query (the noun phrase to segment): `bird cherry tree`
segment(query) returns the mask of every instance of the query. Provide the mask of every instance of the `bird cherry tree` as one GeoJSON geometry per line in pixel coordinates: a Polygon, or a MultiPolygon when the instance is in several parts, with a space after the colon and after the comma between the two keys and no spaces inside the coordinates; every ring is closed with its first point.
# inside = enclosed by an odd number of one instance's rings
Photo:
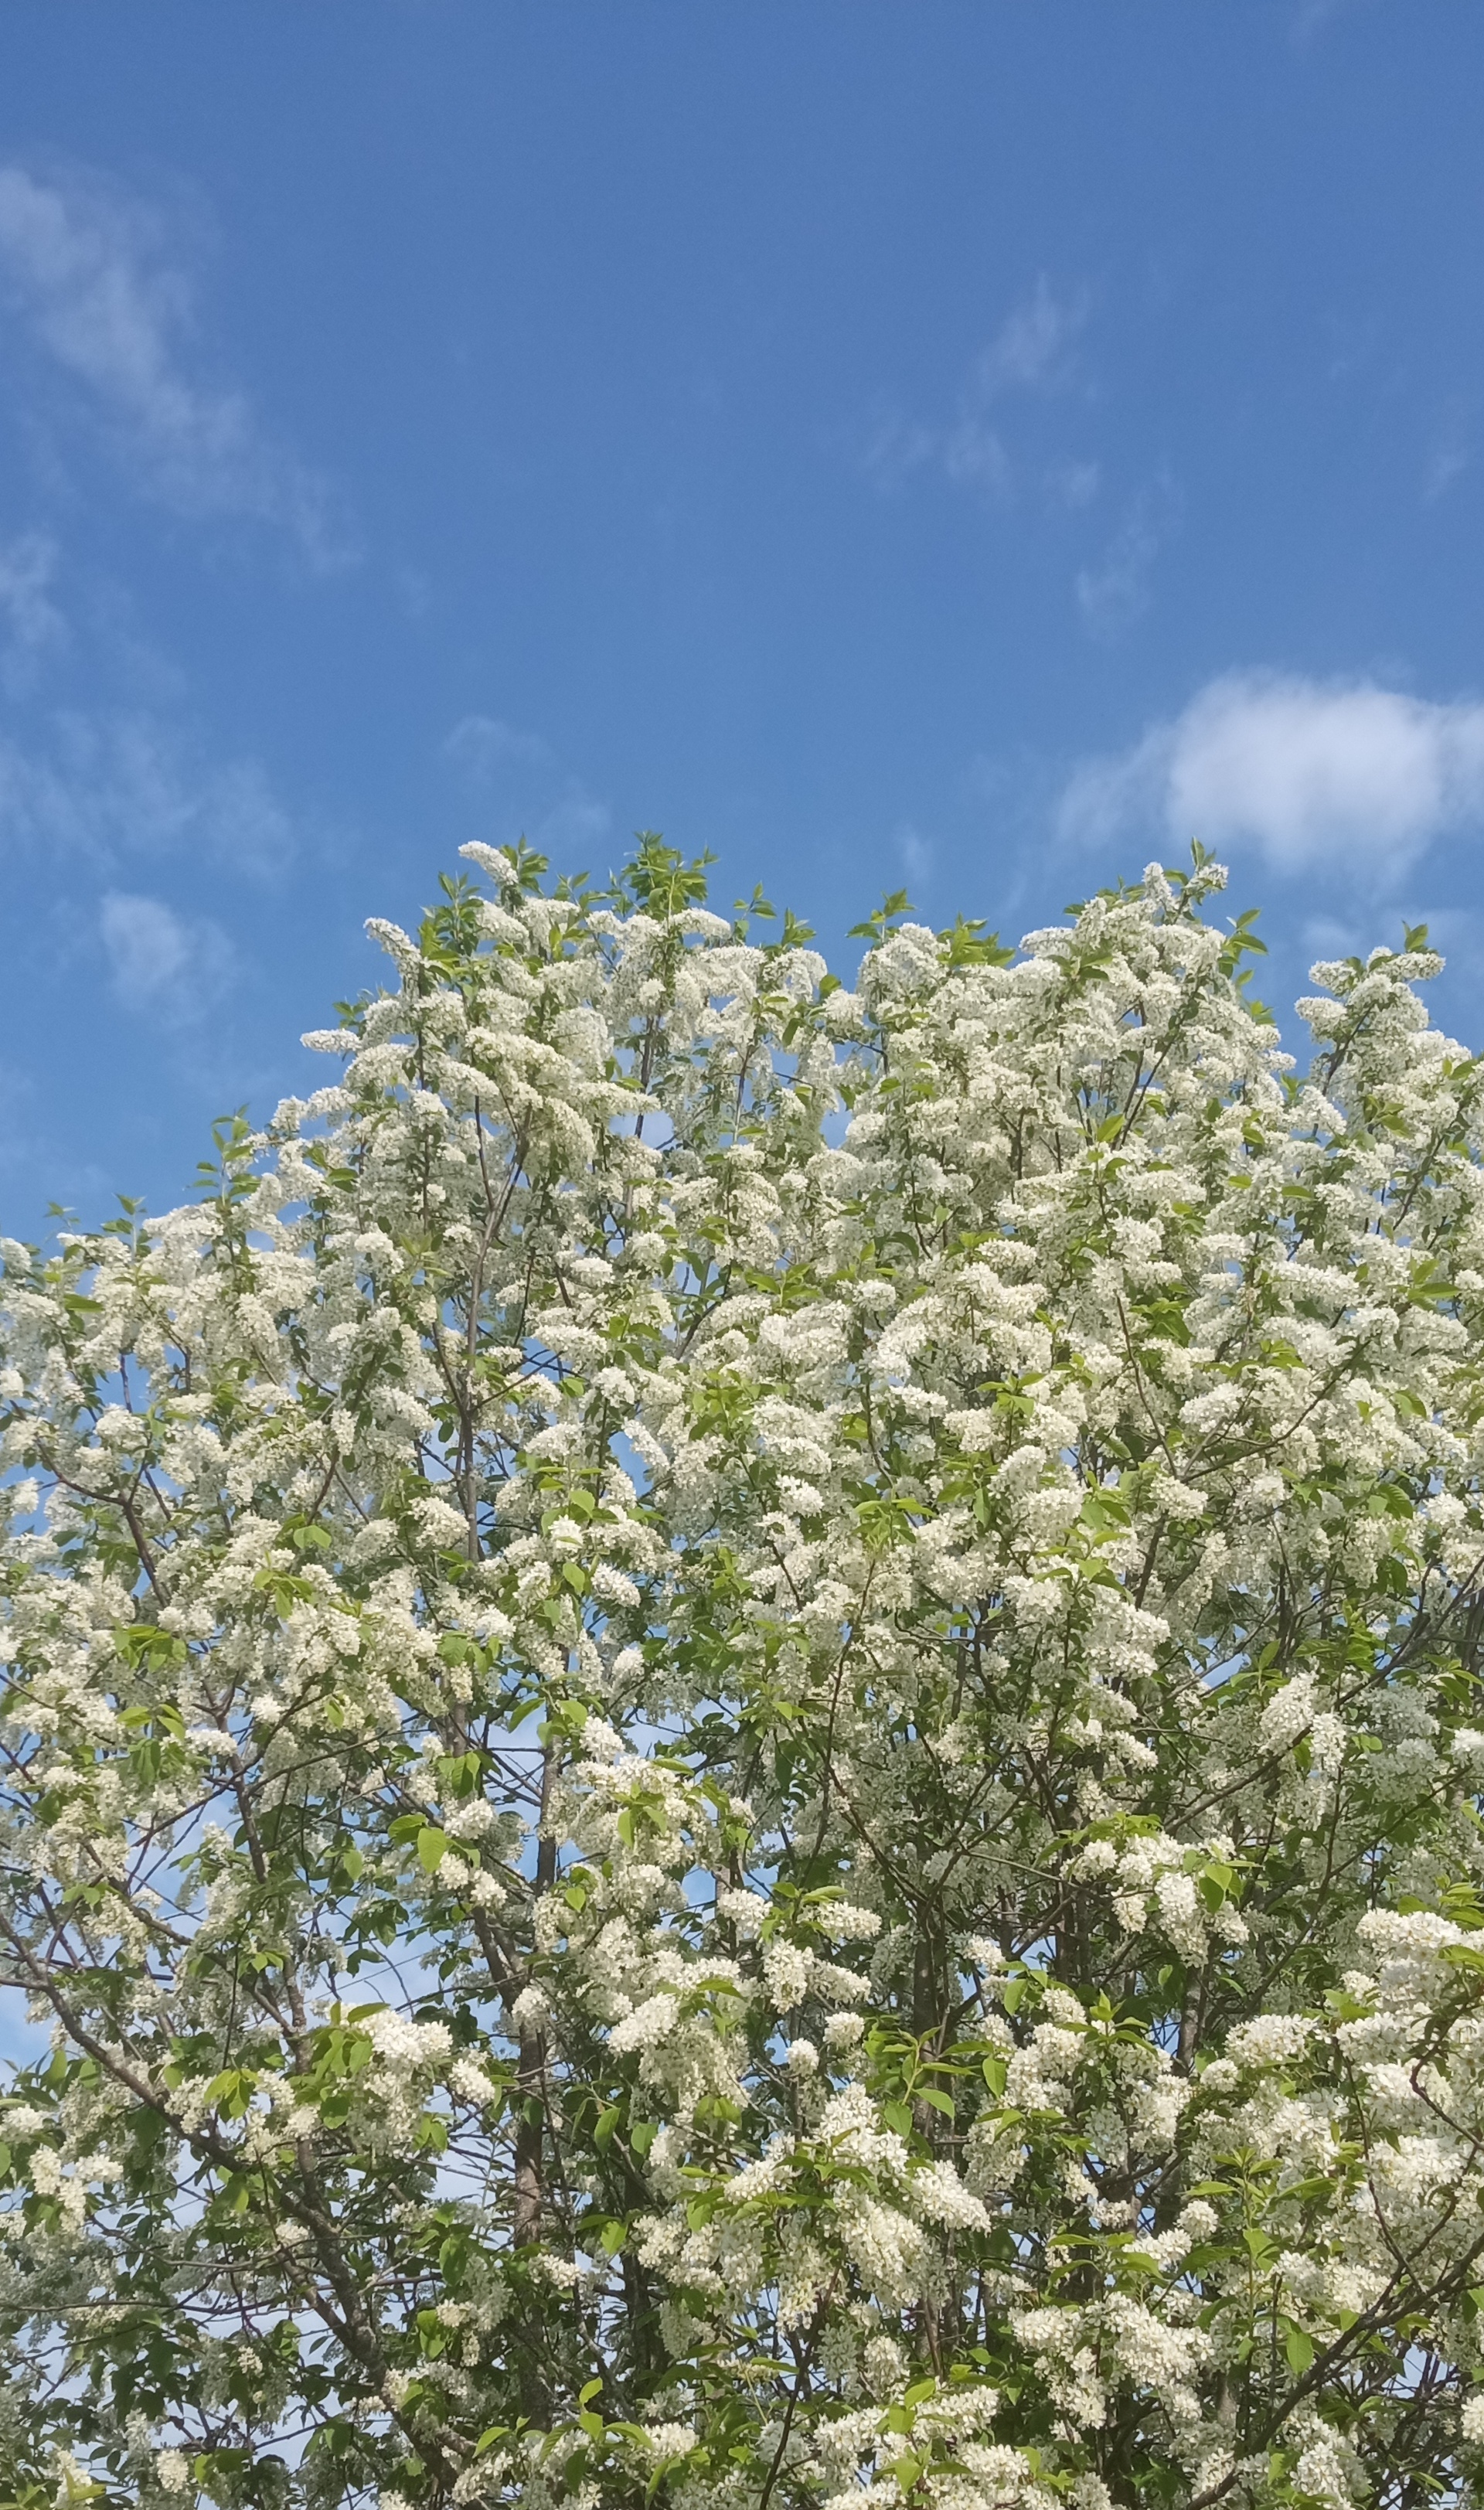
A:
{"type": "Polygon", "coordinates": [[[32,2024],[0,2108],[0,2498],[14,2510],[1337,2510],[1484,2499],[1483,1202],[1479,1068],[1420,1008],[1427,938],[1316,970],[1307,1079],[1242,984],[1250,929],[1219,922],[1212,864],[1103,893],[1011,953],[968,922],[935,933],[888,902],[849,991],[792,920],[706,908],[704,870],[650,837],[605,892],[483,846],[416,936],[377,924],[390,980],[311,1041],[343,1071],[259,1130],[223,1125],[197,1201],[4,1252],[0,1976],[32,2024]]]}

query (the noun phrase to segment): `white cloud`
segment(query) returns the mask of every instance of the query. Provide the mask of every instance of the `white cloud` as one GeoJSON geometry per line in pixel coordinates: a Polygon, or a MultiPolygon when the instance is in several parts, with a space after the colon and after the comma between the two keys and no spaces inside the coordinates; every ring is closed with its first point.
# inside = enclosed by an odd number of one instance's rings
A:
{"type": "Polygon", "coordinates": [[[267,439],[245,394],[193,376],[184,355],[193,323],[192,295],[185,274],[164,254],[159,225],[123,195],[93,178],[43,181],[18,164],[0,165],[0,296],[24,322],[57,367],[82,389],[131,467],[136,485],[183,513],[244,515],[286,526],[319,563],[340,558],[328,521],[324,489],[289,455],[267,439]]]}
{"type": "Polygon", "coordinates": [[[975,487],[997,494],[1008,492],[1011,479],[1011,462],[999,432],[989,425],[980,411],[966,407],[951,427],[934,437],[931,431],[925,431],[922,458],[938,460],[946,476],[954,485],[975,487]]]}
{"type": "Polygon", "coordinates": [[[37,845],[107,865],[128,855],[188,849],[251,877],[269,878],[284,870],[295,847],[294,829],[258,761],[248,758],[215,765],[203,757],[196,744],[150,714],[61,712],[53,719],[51,745],[39,750],[0,737],[0,842],[37,845]]]}
{"type": "Polygon", "coordinates": [[[1088,505],[1098,493],[1102,475],[1100,463],[1088,460],[1069,460],[1049,465],[1045,475],[1044,485],[1048,502],[1069,513],[1088,505]]]}
{"type": "Polygon", "coordinates": [[[862,468],[886,485],[925,467],[938,468],[953,484],[1004,494],[1011,484],[1010,455],[989,414],[1007,395],[1017,392],[1049,392],[1063,389],[1072,377],[1072,351],[1088,314],[1085,292],[1059,298],[1043,274],[1028,300],[1008,314],[998,332],[977,357],[961,392],[954,417],[935,425],[890,413],[880,417],[864,452],[862,468]]]}
{"type": "Polygon", "coordinates": [[[1472,459],[1471,413],[1456,399],[1443,410],[1436,437],[1425,467],[1423,486],[1424,502],[1430,504],[1446,494],[1457,479],[1466,472],[1472,459]]]}
{"type": "Polygon", "coordinates": [[[910,883],[923,887],[932,880],[935,850],[913,824],[904,822],[896,830],[895,843],[905,875],[910,883]]]}
{"type": "Polygon", "coordinates": [[[1289,29],[1293,40],[1301,49],[1317,37],[1330,22],[1344,16],[1353,14],[1366,0],[1300,0],[1289,29]]]}
{"type": "Polygon", "coordinates": [[[1066,381],[1071,348],[1086,321],[1089,303],[1084,290],[1059,300],[1043,273],[1029,300],[1008,314],[998,334],[980,356],[975,369],[974,391],[983,405],[1011,389],[1046,388],[1066,381]]]}
{"type": "Polygon", "coordinates": [[[183,918],[163,901],[151,897],[115,892],[103,897],[98,927],[110,969],[112,989],[124,1009],[152,1016],[179,1026],[199,1017],[231,978],[232,952],[224,934],[213,922],[183,918]]]}
{"type": "Polygon", "coordinates": [[[62,643],[66,626],[49,591],[57,565],[55,544],[44,534],[30,530],[0,549],[0,618],[5,631],[0,649],[0,679],[9,694],[19,694],[28,683],[38,657],[45,648],[62,643]]]}
{"type": "Polygon", "coordinates": [[[442,743],[442,754],[476,781],[484,781],[501,769],[548,765],[552,757],[548,744],[536,734],[517,730],[503,719],[476,712],[462,717],[442,743]]]}
{"type": "Polygon", "coordinates": [[[1153,565],[1175,518],[1179,503],[1166,482],[1134,497],[1099,564],[1080,571],[1075,580],[1075,594],[1085,628],[1102,641],[1112,641],[1134,625],[1150,606],[1153,565]]]}
{"type": "Polygon", "coordinates": [[[1175,720],[1156,725],[1128,752],[1086,762],[1074,773],[1062,796],[1058,821],[1068,838],[1103,840],[1138,831],[1228,852],[1253,846],[1276,868],[1293,871],[1337,867],[1375,881],[1404,869],[1434,837],[1484,821],[1484,703],[1429,703],[1366,682],[1325,682],[1273,673],[1233,673],[1209,683],[1175,720]]]}
{"type": "Polygon", "coordinates": [[[613,817],[607,805],[590,794],[576,780],[568,780],[567,785],[534,828],[534,838],[540,848],[549,852],[563,870],[570,867],[568,858],[581,850],[602,845],[610,836],[613,817]]]}
{"type": "Polygon", "coordinates": [[[523,836],[566,864],[583,850],[603,846],[612,828],[609,807],[591,794],[539,734],[514,727],[500,717],[473,712],[460,720],[441,743],[441,753],[480,793],[493,789],[499,811],[498,843],[523,836]]]}

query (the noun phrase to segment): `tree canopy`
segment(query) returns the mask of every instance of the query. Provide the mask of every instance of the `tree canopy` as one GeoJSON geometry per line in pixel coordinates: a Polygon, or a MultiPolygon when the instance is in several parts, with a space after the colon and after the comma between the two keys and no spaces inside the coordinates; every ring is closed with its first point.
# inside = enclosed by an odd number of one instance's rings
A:
{"type": "Polygon", "coordinates": [[[1483,1185],[1480,1067],[1427,1021],[1427,937],[1316,969],[1307,1078],[1243,982],[1251,923],[1222,924],[1211,863],[1103,893],[1010,952],[971,922],[935,933],[894,899],[869,923],[854,990],[760,896],[731,919],[705,906],[704,871],[650,836],[611,888],[550,881],[538,856],[479,847],[416,937],[378,924],[392,976],[313,1040],[344,1074],[260,1129],[224,1123],[196,1201],[2,1252],[0,1974],[44,2028],[0,2106],[0,2502],[122,2510],[1014,2510],[1419,2505],[1484,2491],[1483,1185]]]}

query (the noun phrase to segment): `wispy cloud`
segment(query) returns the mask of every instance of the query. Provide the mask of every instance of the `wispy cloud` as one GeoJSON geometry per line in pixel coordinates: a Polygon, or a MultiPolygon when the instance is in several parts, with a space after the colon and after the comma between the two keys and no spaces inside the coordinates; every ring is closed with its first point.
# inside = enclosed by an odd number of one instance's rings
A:
{"type": "Polygon", "coordinates": [[[48,536],[32,530],[0,548],[0,683],[11,696],[21,694],[30,684],[39,658],[46,648],[59,646],[65,638],[65,621],[50,594],[57,568],[57,550],[48,536]]]}
{"type": "Polygon", "coordinates": [[[151,1016],[170,1026],[185,1025],[201,1017],[231,981],[234,954],[221,929],[209,919],[187,919],[158,898],[113,891],[102,899],[98,926],[115,996],[124,1009],[151,1016]]]}
{"type": "Polygon", "coordinates": [[[1367,0],[1300,0],[1290,25],[1291,40],[1301,48],[1314,41],[1331,22],[1345,16],[1355,14],[1367,0]]]}
{"type": "Polygon", "coordinates": [[[1473,455],[1471,412],[1456,399],[1442,412],[1437,432],[1425,466],[1423,487],[1424,502],[1430,504],[1443,496],[1469,467],[1473,455]]]}
{"type": "Polygon", "coordinates": [[[532,832],[538,845],[552,853],[564,866],[567,860],[607,845],[612,836],[613,815],[607,804],[586,791],[574,779],[536,823],[532,832]]]}
{"type": "Polygon", "coordinates": [[[46,354],[54,369],[77,388],[126,464],[135,487],[185,514],[246,516],[285,527],[315,563],[333,563],[347,553],[332,525],[326,487],[267,435],[243,390],[209,380],[192,368],[195,300],[185,272],[168,251],[160,220],[115,188],[88,175],[47,180],[16,163],[0,165],[0,299],[46,354]]]}
{"type": "Polygon", "coordinates": [[[0,738],[0,845],[34,844],[107,868],[123,858],[185,849],[252,878],[270,878],[284,871],[295,848],[295,831],[261,764],[250,757],[216,764],[204,756],[198,744],[150,714],[60,712],[52,719],[47,745],[26,747],[15,739],[0,738]]]}
{"type": "Polygon", "coordinates": [[[442,754],[473,780],[482,781],[511,767],[538,767],[550,764],[552,752],[540,735],[516,729],[503,719],[476,711],[461,718],[442,743],[442,754]]]}
{"type": "Polygon", "coordinates": [[[1101,465],[1093,460],[1074,459],[1052,463],[1046,472],[1044,485],[1047,500],[1053,506],[1070,513],[1088,505],[1098,493],[1102,476],[1101,465]]]}
{"type": "Polygon", "coordinates": [[[1084,762],[1069,780],[1058,810],[1061,833],[1072,840],[1104,840],[1134,834],[1202,844],[1223,853],[1253,847],[1275,868],[1292,872],[1339,867],[1377,886],[1401,872],[1438,836],[1484,824],[1484,703],[1434,704],[1365,681],[1326,681],[1262,672],[1228,674],[1206,685],[1177,718],[1154,725],[1128,751],[1084,762]]]}
{"type": "Polygon", "coordinates": [[[934,865],[934,849],[931,842],[911,823],[903,822],[895,832],[895,844],[907,881],[921,889],[931,882],[934,865]]]}
{"type": "Polygon", "coordinates": [[[603,847],[611,832],[612,814],[563,763],[541,734],[515,727],[501,717],[475,711],[461,718],[439,746],[443,760],[456,769],[466,785],[496,813],[501,843],[524,834],[541,848],[569,859],[581,850],[603,847]]]}
{"type": "Polygon", "coordinates": [[[862,468],[885,486],[928,466],[937,470],[955,485],[1003,494],[1012,481],[1012,460],[993,414],[1008,394],[1059,392],[1073,379],[1075,345],[1087,318],[1088,300],[1084,291],[1060,297],[1043,274],[1028,299],[1010,313],[971,365],[951,418],[932,423],[889,411],[879,415],[862,456],[862,468]]]}
{"type": "Polygon", "coordinates": [[[1043,273],[1027,302],[1012,310],[978,360],[972,384],[977,399],[985,405],[1011,389],[1051,388],[1069,379],[1071,350],[1086,320],[1089,303],[1084,289],[1060,299],[1043,273]]]}
{"type": "Polygon", "coordinates": [[[1150,607],[1155,561],[1178,515],[1178,500],[1166,482],[1139,493],[1131,502],[1100,559],[1075,576],[1075,596],[1087,632],[1104,642],[1114,641],[1137,623],[1150,607]]]}

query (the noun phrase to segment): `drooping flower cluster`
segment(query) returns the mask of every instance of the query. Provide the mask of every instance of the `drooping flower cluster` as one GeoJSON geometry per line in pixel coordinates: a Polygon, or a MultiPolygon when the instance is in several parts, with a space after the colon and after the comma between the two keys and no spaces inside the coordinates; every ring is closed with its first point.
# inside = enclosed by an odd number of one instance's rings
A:
{"type": "Polygon", "coordinates": [[[199,1202],[32,1250],[5,1241],[0,1970],[51,2035],[0,2109],[0,2502],[691,2510],[1094,2510],[1484,2498],[1483,1191],[1479,1070],[1420,1009],[1425,943],[1316,969],[1314,1068],[1300,1081],[1239,973],[1249,935],[1207,919],[1213,866],[1105,894],[1015,952],[882,912],[849,992],[790,920],[773,942],[705,909],[701,872],[650,838],[611,891],[544,885],[535,857],[470,848],[490,894],[455,882],[417,938],[378,926],[395,980],[316,1039],[344,1076],[257,1133],[225,1125],[199,1202]]]}

